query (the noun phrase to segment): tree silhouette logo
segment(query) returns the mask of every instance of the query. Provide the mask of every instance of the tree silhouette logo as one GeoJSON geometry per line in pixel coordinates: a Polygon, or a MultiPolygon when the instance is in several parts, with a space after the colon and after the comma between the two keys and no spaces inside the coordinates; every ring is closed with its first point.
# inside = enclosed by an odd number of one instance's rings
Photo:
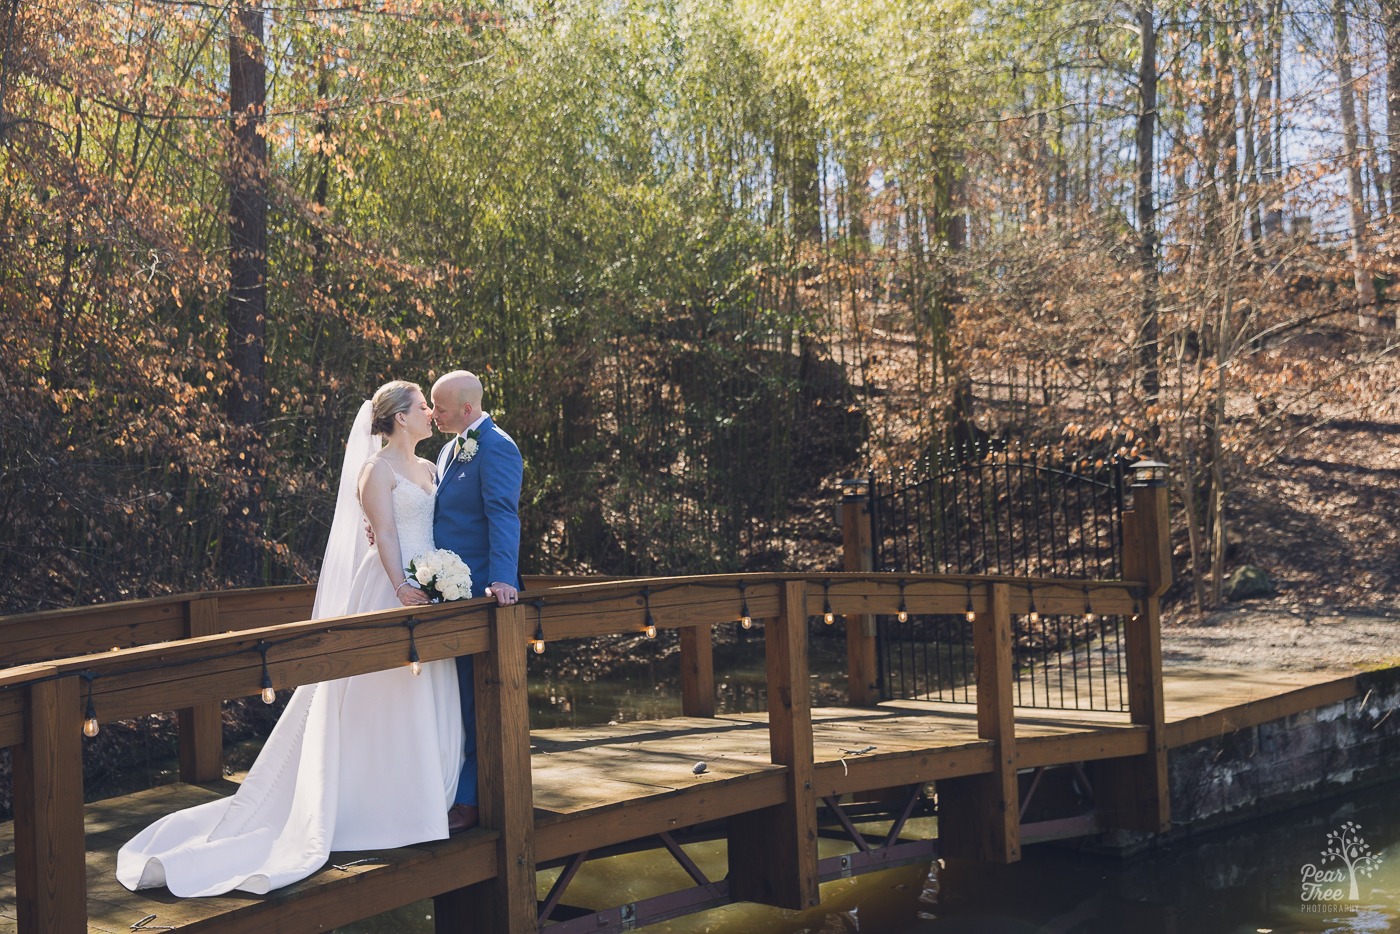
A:
{"type": "Polygon", "coordinates": [[[1370,877],[1382,864],[1382,856],[1374,851],[1361,835],[1359,825],[1352,821],[1347,821],[1336,830],[1328,832],[1318,865],[1310,863],[1302,866],[1302,902],[1314,905],[1335,904],[1345,901],[1354,902],[1360,899],[1358,879],[1370,877]]]}

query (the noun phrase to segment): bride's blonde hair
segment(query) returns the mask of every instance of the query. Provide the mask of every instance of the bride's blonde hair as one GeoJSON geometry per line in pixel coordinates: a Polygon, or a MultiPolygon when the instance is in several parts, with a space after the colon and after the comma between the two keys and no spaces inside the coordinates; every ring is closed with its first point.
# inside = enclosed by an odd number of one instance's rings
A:
{"type": "Polygon", "coordinates": [[[421,388],[417,383],[401,380],[394,380],[378,388],[371,399],[372,413],[371,430],[373,434],[385,437],[391,436],[396,428],[395,415],[410,411],[415,402],[413,394],[417,392],[421,394],[421,388]]]}

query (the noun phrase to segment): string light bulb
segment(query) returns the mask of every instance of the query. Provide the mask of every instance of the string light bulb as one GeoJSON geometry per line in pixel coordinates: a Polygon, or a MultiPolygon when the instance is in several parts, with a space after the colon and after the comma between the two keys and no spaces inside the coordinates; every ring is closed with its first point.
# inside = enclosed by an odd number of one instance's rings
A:
{"type": "Polygon", "coordinates": [[[421,675],[422,666],[416,644],[415,628],[420,621],[415,618],[410,618],[403,623],[409,634],[409,642],[408,665],[411,672],[415,677],[421,675]]]}
{"type": "Polygon", "coordinates": [[[89,675],[85,677],[88,684],[87,698],[83,731],[84,736],[91,738],[99,734],[100,728],[96,715],[92,694],[93,676],[89,675]]]}
{"type": "Polygon", "coordinates": [[[1093,612],[1092,607],[1089,588],[1086,586],[1084,589],[1085,604],[1084,621],[1090,623],[1094,622],[1097,615],[1093,612]]]}
{"type": "Polygon", "coordinates": [[[1029,610],[1028,617],[1030,622],[1033,624],[1040,622],[1040,614],[1037,609],[1035,601],[1034,587],[1028,588],[1029,596],[1029,610]]]}
{"type": "Polygon", "coordinates": [[[645,613],[645,624],[644,633],[648,639],[655,638],[657,631],[656,623],[651,611],[649,602],[650,594],[650,587],[645,587],[642,591],[642,595],[644,599],[645,613]]]}
{"type": "Polygon", "coordinates": [[[271,646],[265,641],[260,641],[257,647],[261,654],[262,660],[261,698],[264,703],[269,705],[275,702],[276,697],[267,663],[267,649],[271,646]]]}
{"type": "Polygon", "coordinates": [[[830,625],[834,624],[835,618],[829,599],[829,591],[830,581],[828,580],[823,582],[824,592],[823,620],[826,625],[830,625]]]}
{"type": "Polygon", "coordinates": [[[975,621],[976,615],[972,595],[972,586],[969,582],[967,585],[967,598],[965,614],[966,621],[970,623],[975,621]]]}
{"type": "Polygon", "coordinates": [[[746,586],[744,582],[740,580],[739,585],[741,596],[741,612],[740,623],[743,629],[752,629],[753,622],[748,603],[747,604],[746,586]]]}
{"type": "Polygon", "coordinates": [[[909,616],[905,599],[905,582],[901,580],[899,583],[900,595],[900,602],[897,617],[898,622],[903,623],[907,623],[909,616]]]}
{"type": "Polygon", "coordinates": [[[531,602],[536,611],[536,629],[534,634],[530,641],[530,647],[534,654],[541,655],[545,653],[545,640],[542,622],[542,608],[545,602],[541,599],[537,599],[531,602]]]}
{"type": "Polygon", "coordinates": [[[537,655],[542,655],[545,651],[545,640],[542,626],[541,609],[541,605],[542,601],[536,601],[535,605],[537,613],[537,623],[536,630],[530,644],[533,652],[537,655]]]}

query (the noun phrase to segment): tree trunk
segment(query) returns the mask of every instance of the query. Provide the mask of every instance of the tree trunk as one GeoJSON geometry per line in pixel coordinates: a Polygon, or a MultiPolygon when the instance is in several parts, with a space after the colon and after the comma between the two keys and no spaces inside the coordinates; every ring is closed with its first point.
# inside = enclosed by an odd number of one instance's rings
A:
{"type": "MultiPolygon", "coordinates": [[[[332,129],[330,121],[330,109],[326,108],[316,125],[316,132],[323,142],[323,148],[318,160],[316,181],[312,195],[312,202],[322,210],[317,212],[316,219],[309,227],[309,243],[312,250],[311,265],[312,281],[317,291],[324,290],[328,276],[327,250],[328,245],[322,225],[326,216],[325,209],[328,205],[331,164],[329,145],[332,129]]],[[[318,100],[327,101],[330,93],[329,72],[324,66],[319,69],[317,89],[318,100]]]]}
{"type": "Polygon", "coordinates": [[[1333,15],[1336,50],[1336,72],[1338,77],[1344,140],[1351,222],[1350,244],[1358,313],[1358,322],[1362,328],[1374,328],[1377,322],[1374,308],[1376,297],[1370,272],[1365,236],[1367,220],[1365,213],[1354,84],[1351,65],[1349,31],[1345,0],[1333,0],[1333,15]]]}
{"type": "MultiPolygon", "coordinates": [[[[946,250],[943,269],[933,269],[932,310],[935,320],[931,323],[946,335],[954,330],[962,297],[954,263],[967,248],[967,231],[963,208],[966,184],[957,158],[945,158],[944,167],[936,173],[934,229],[940,249],[934,252],[935,257],[946,250]]],[[[942,361],[950,381],[950,395],[946,419],[951,443],[973,450],[978,449],[986,434],[975,425],[973,409],[974,397],[971,374],[966,366],[956,364],[950,356],[942,361]]]]}
{"type": "Polygon", "coordinates": [[[1142,283],[1140,300],[1137,357],[1140,372],[1144,410],[1148,412],[1148,435],[1154,443],[1158,437],[1158,421],[1152,411],[1158,402],[1160,392],[1157,240],[1155,226],[1154,174],[1155,170],[1155,128],[1157,112],[1157,78],[1155,21],[1153,0],[1144,0],[1138,10],[1139,28],[1142,46],[1139,73],[1140,102],[1136,133],[1137,155],[1136,210],[1139,234],[1138,263],[1142,283]]]}
{"type": "Polygon", "coordinates": [[[810,119],[810,106],[801,94],[793,91],[789,123],[785,133],[787,145],[788,167],[788,188],[791,210],[791,228],[794,239],[800,243],[819,245],[822,241],[820,162],[817,140],[810,119]]]}
{"type": "Polygon", "coordinates": [[[251,584],[261,578],[257,538],[261,524],[264,469],[260,431],[264,419],[267,250],[267,148],[261,131],[265,118],[266,82],[263,41],[264,14],[260,5],[239,3],[230,27],[229,50],[230,151],[229,155],[230,239],[229,266],[230,279],[227,306],[228,350],[233,382],[227,405],[232,426],[229,453],[234,488],[228,515],[223,556],[226,574],[236,583],[251,584]]]}
{"type": "Polygon", "coordinates": [[[1376,144],[1371,125],[1369,94],[1363,93],[1357,96],[1360,111],[1359,116],[1359,125],[1361,133],[1360,142],[1364,155],[1367,172],[1373,185],[1374,192],[1377,199],[1374,214],[1378,221],[1386,216],[1388,212],[1385,188],[1385,178],[1380,170],[1376,144]]]}
{"type": "Polygon", "coordinates": [[[1258,253],[1263,235],[1260,195],[1261,190],[1259,156],[1256,147],[1256,135],[1255,131],[1257,119],[1252,83],[1253,79],[1248,55],[1243,55],[1238,69],[1239,95],[1242,123],[1240,130],[1244,145],[1244,159],[1242,169],[1242,183],[1245,194],[1241,209],[1246,212],[1251,242],[1258,253]]]}
{"type": "Polygon", "coordinates": [[[852,244],[862,248],[868,247],[870,232],[868,216],[870,202],[869,189],[871,171],[868,159],[863,153],[858,159],[850,159],[846,167],[846,178],[847,232],[852,244]]]}
{"type": "Polygon", "coordinates": [[[1400,0],[1380,0],[1379,4],[1384,34],[1387,60],[1386,65],[1387,89],[1387,146],[1390,159],[1389,174],[1390,211],[1393,215],[1400,213],[1400,0]]]}
{"type": "Polygon", "coordinates": [[[1269,0],[1265,9],[1264,20],[1260,23],[1262,39],[1259,49],[1260,72],[1254,112],[1257,124],[1258,155],[1260,170],[1261,193],[1264,202],[1262,235],[1266,238],[1282,233],[1282,211],[1276,206],[1282,203],[1278,184],[1280,174],[1276,151],[1273,145],[1273,124],[1276,117],[1272,93],[1276,49],[1280,40],[1277,31],[1279,0],[1269,0]]]}

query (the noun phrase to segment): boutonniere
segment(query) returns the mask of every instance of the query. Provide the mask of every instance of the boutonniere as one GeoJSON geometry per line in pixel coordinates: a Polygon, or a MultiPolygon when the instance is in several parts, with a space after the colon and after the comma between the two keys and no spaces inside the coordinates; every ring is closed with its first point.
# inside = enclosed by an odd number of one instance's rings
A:
{"type": "Polygon", "coordinates": [[[470,462],[479,451],[480,430],[470,430],[457,438],[455,459],[464,463],[470,462]]]}

